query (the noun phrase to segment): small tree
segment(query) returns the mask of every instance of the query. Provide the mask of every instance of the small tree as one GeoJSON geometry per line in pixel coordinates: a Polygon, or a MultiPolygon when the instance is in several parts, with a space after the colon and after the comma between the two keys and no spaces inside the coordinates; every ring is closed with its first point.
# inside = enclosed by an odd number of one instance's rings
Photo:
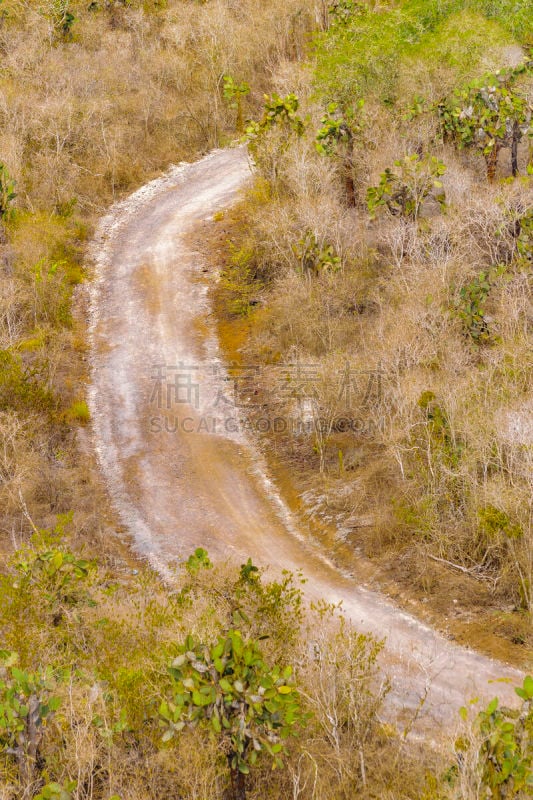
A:
{"type": "Polygon", "coordinates": [[[264,99],[264,109],[262,118],[258,121],[251,121],[246,130],[248,140],[252,142],[266,132],[275,127],[281,126],[289,132],[293,132],[302,137],[305,130],[305,124],[301,118],[297,113],[299,106],[299,102],[298,98],[295,94],[291,93],[282,98],[282,97],[275,93],[269,96],[265,94],[264,99]]]}
{"type": "Polygon", "coordinates": [[[341,162],[346,191],[347,200],[350,206],[356,206],[356,196],[353,172],[354,168],[354,150],[356,137],[362,130],[361,112],[364,106],[364,100],[360,100],[353,109],[349,109],[344,113],[339,112],[337,104],[333,103],[328,106],[327,113],[321,118],[321,126],[316,137],[316,149],[320,154],[339,158],[341,162]]]}
{"type": "Polygon", "coordinates": [[[162,702],[159,708],[159,718],[165,730],[163,741],[169,741],[186,727],[205,726],[213,735],[223,739],[230,771],[233,800],[246,800],[246,776],[262,754],[271,758],[273,767],[281,767],[286,749],[285,740],[295,733],[297,725],[303,721],[298,693],[292,682],[292,668],[267,667],[256,640],[244,641],[239,630],[232,629],[212,646],[203,645],[189,635],[170,667],[173,684],[172,698],[162,702]]]}
{"type": "Polygon", "coordinates": [[[270,96],[264,95],[265,102],[263,114],[260,120],[254,120],[249,123],[246,129],[246,138],[250,150],[263,174],[268,177],[273,186],[278,179],[280,162],[283,155],[291,144],[293,133],[298,137],[302,136],[305,130],[305,123],[298,114],[299,102],[298,97],[292,93],[282,97],[274,93],[270,96]]]}
{"type": "Polygon", "coordinates": [[[527,72],[531,72],[531,64],[524,63],[517,67],[487,75],[461,89],[456,90],[451,98],[438,105],[444,134],[452,138],[458,148],[474,147],[484,156],[487,167],[487,176],[490,181],[494,180],[499,152],[504,148],[511,148],[511,169],[513,177],[518,174],[518,145],[524,135],[533,136],[532,116],[533,106],[530,100],[515,86],[516,80],[527,72]]]}
{"type": "Polygon", "coordinates": [[[428,197],[433,196],[442,207],[445,203],[445,196],[440,178],[446,172],[446,166],[437,158],[433,156],[427,156],[421,157],[417,154],[412,154],[394,162],[395,170],[388,168],[380,176],[379,186],[369,187],[367,191],[367,206],[372,217],[380,207],[386,207],[392,215],[400,215],[407,218],[417,219],[420,214],[422,205],[428,197]]]}
{"type": "Polygon", "coordinates": [[[33,797],[37,772],[38,757],[46,723],[60,706],[60,700],[51,694],[53,687],[52,672],[50,668],[41,673],[28,673],[16,667],[18,656],[13,653],[4,653],[4,662],[3,675],[0,679],[0,748],[15,758],[17,764],[23,799],[33,797]]]}
{"type": "Polygon", "coordinates": [[[236,129],[240,134],[243,129],[243,100],[250,92],[250,86],[247,82],[237,83],[231,75],[224,76],[223,91],[223,95],[230,108],[236,110],[236,129]]]}

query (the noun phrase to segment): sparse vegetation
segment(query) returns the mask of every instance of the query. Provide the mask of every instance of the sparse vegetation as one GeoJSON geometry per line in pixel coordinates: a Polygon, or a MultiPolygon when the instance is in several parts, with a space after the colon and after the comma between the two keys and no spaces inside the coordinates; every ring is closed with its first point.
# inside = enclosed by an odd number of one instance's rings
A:
{"type": "MultiPolygon", "coordinates": [[[[229,253],[247,251],[246,268],[239,276],[262,276],[261,307],[250,311],[251,338],[239,349],[244,361],[264,365],[256,382],[265,409],[290,417],[304,414],[327,423],[305,434],[280,434],[263,442],[309,504],[320,532],[328,519],[331,545],[343,562],[353,549],[373,557],[389,575],[454,620],[449,584],[465,597],[463,613],[480,614],[496,632],[500,610],[512,605],[510,636],[522,645],[525,660],[531,640],[531,436],[527,421],[533,400],[529,369],[530,349],[531,235],[531,32],[526,20],[528,3],[410,2],[391,4],[329,3],[314,40],[310,66],[292,68],[292,85],[298,89],[298,116],[306,122],[298,137],[258,137],[253,144],[259,175],[256,187],[223,222],[229,253]],[[299,396],[283,385],[285,365],[303,364],[316,378],[299,396]],[[508,523],[489,534],[489,508],[498,509],[508,523]]],[[[283,91],[292,86],[284,71],[283,91]]],[[[456,626],[462,636],[469,625],[456,626]]]]}
{"type": "Polygon", "coordinates": [[[437,625],[445,617],[452,634],[525,665],[531,652],[533,603],[531,297],[533,260],[531,6],[530,0],[315,0],[208,0],[47,0],[43,3],[0,0],[0,796],[4,800],[131,800],[249,798],[265,800],[474,800],[530,797],[532,789],[532,678],[517,689],[518,711],[494,701],[479,712],[461,711],[463,729],[454,747],[425,748],[385,721],[389,685],[379,661],[383,642],[358,632],[334,606],[306,604],[298,574],[269,579],[250,560],[239,569],[212,562],[202,547],[172,570],[169,585],[142,564],[131,565],[96,475],[87,441],[85,302],[86,244],[105,207],[170,165],[245,135],[256,164],[256,182],[234,209],[216,218],[223,255],[216,304],[228,327],[245,323],[250,334],[235,357],[260,366],[261,413],[313,422],[303,433],[278,432],[265,443],[291,477],[311,527],[317,522],[334,558],[350,563],[353,551],[370,557],[404,593],[427,601],[437,625]],[[313,379],[286,370],[296,364],[313,379]]]}
{"type": "Polygon", "coordinates": [[[0,617],[4,648],[0,653],[0,783],[5,798],[114,800],[176,796],[211,798],[352,797],[360,793],[399,800],[425,796],[429,780],[442,800],[467,800],[477,785],[512,787],[517,798],[530,783],[531,677],[517,691],[524,705],[515,713],[493,703],[470,722],[465,711],[459,759],[419,749],[411,755],[403,736],[382,721],[388,686],[377,661],[383,642],[357,632],[336,608],[321,602],[314,608],[305,605],[299,577],[286,573],[277,581],[269,581],[250,560],[239,569],[211,563],[206,551],[198,550],[174,571],[172,592],[147,568],[118,574],[67,548],[70,521],[61,519],[55,532],[39,531],[1,574],[3,598],[0,617]]]}
{"type": "Polygon", "coordinates": [[[74,509],[85,539],[109,541],[110,525],[103,512],[105,504],[87,453],[77,451],[90,417],[84,396],[87,360],[84,323],[85,293],[75,288],[86,278],[85,248],[94,223],[110,203],[171,164],[198,155],[235,137],[247,114],[261,109],[263,93],[271,90],[270,69],[302,48],[312,25],[312,8],[301,8],[299,0],[269,2],[258,12],[254,3],[240,3],[238,15],[227,2],[87,2],[52,0],[40,3],[3,0],[0,11],[0,427],[2,462],[0,489],[1,549],[31,534],[30,518],[36,526],[53,524],[54,515],[74,509]],[[71,310],[75,294],[77,314],[71,310]]]}

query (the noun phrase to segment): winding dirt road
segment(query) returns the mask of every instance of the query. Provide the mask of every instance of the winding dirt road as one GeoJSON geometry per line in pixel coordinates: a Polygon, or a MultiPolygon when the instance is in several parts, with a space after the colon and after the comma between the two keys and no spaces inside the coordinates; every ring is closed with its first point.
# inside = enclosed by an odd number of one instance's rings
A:
{"type": "Polygon", "coordinates": [[[238,418],[227,403],[228,381],[212,323],[200,258],[187,242],[187,232],[232,202],[251,173],[244,148],[215,151],[197,163],[175,167],[116,206],[102,222],[94,246],[95,277],[91,301],[92,380],[90,395],[95,447],[107,485],[123,524],[129,529],[139,553],[164,575],[170,562],[188,556],[197,546],[205,547],[214,559],[232,559],[239,563],[251,556],[254,562],[276,568],[302,569],[307,579],[308,596],[343,602],[344,609],[357,627],[387,638],[385,662],[392,679],[396,707],[414,709],[426,687],[430,687],[422,716],[428,727],[455,721],[458,707],[469,697],[499,695],[509,701],[513,695],[509,684],[490,685],[492,679],[507,678],[516,684],[522,676],[513,669],[453,643],[376,594],[357,585],[357,580],[340,574],[324,555],[305,541],[271,481],[259,453],[239,427],[238,418]]]}

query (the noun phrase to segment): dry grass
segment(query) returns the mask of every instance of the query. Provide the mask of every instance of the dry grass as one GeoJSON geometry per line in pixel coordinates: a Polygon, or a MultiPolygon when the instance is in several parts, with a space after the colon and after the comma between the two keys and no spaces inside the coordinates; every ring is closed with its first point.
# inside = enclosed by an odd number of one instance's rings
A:
{"type": "MultiPolygon", "coordinates": [[[[256,292],[262,303],[250,311],[251,338],[239,349],[248,363],[265,364],[257,387],[265,407],[275,414],[313,413],[318,418],[332,419],[346,410],[339,392],[345,363],[357,374],[379,368],[382,372],[382,394],[368,403],[368,382],[354,381],[349,411],[361,424],[353,434],[343,434],[330,427],[325,436],[279,436],[269,443],[294,474],[300,491],[306,491],[337,531],[338,540],[395,564],[400,553],[406,585],[412,580],[416,565],[432,557],[442,559],[438,580],[446,580],[443,562],[450,562],[450,583],[463,570],[465,610],[472,595],[474,609],[482,596],[496,608],[516,608],[517,623],[531,612],[532,559],[531,494],[531,426],[526,422],[533,399],[531,379],[531,260],[517,252],[517,219],[531,212],[531,177],[508,181],[506,161],[500,162],[500,181],[490,186],[485,179],[483,160],[435,140],[436,120],[426,113],[408,125],[400,111],[390,110],[370,98],[365,107],[366,124],[353,156],[357,208],[347,207],[337,163],[314,152],[313,137],[321,111],[308,97],[304,73],[293,70],[293,85],[300,86],[310,121],[307,135],[280,153],[273,137],[265,137],[266,162],[259,148],[259,184],[227,218],[221,238],[232,241],[230,255],[242,247],[249,276],[260,281],[256,292]],[[396,159],[419,150],[438,156],[448,167],[443,179],[448,208],[427,207],[418,222],[384,212],[370,220],[364,204],[365,192],[396,159]],[[465,302],[460,291],[500,264],[483,308],[490,339],[478,344],[460,314],[465,302]],[[314,369],[315,379],[303,407],[287,394],[282,367],[298,361],[314,369]],[[305,270],[301,257],[302,241],[313,235],[320,248],[330,244],[339,260],[335,269],[305,270]]],[[[470,53],[469,69],[484,69],[513,55],[494,46],[481,66],[470,53]]],[[[425,75],[406,64],[404,77],[425,75]]],[[[525,173],[527,148],[520,149],[520,168],[525,173]]],[[[284,71],[280,85],[284,91],[290,83],[284,71]]],[[[458,72],[447,66],[448,83],[458,72]]]]}
{"type": "Polygon", "coordinates": [[[23,501],[36,525],[53,525],[54,514],[75,509],[84,535],[94,539],[109,534],[108,520],[94,513],[95,477],[79,468],[78,445],[80,427],[88,422],[83,405],[86,360],[83,309],[73,319],[71,307],[73,289],[84,278],[83,255],[95,219],[109,203],[173,163],[192,158],[235,137],[235,113],[222,96],[223,77],[229,74],[252,85],[254,91],[245,101],[245,116],[253,114],[279,62],[289,63],[300,56],[314,16],[296,0],[266,2],[259,12],[254,2],[120,3],[70,3],[76,19],[70,35],[62,35],[53,20],[60,4],[8,1],[0,11],[0,158],[17,184],[13,218],[0,226],[0,346],[8,362],[0,363],[3,455],[1,533],[4,545],[32,529],[21,507],[23,501]]]}

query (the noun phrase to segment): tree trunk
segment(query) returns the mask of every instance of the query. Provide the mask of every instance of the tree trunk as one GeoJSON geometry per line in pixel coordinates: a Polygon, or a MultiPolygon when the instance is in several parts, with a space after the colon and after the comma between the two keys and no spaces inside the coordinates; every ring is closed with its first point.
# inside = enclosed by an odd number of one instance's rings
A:
{"type": "Polygon", "coordinates": [[[246,800],[246,788],[245,784],[246,776],[237,769],[231,768],[231,776],[232,796],[232,800],[246,800]]]}
{"type": "Polygon", "coordinates": [[[236,103],[237,107],[236,114],[236,129],[238,133],[242,133],[244,128],[243,119],[243,115],[242,98],[239,96],[237,96],[236,103]]]}
{"type": "MultiPolygon", "coordinates": [[[[350,152],[344,157],[344,163],[343,165],[345,180],[346,198],[349,206],[354,208],[357,204],[357,201],[354,178],[353,177],[353,162],[352,153],[350,152]]],[[[350,150],[352,149],[352,144],[350,141],[350,150]]]]}
{"type": "Polygon", "coordinates": [[[487,168],[487,176],[490,183],[494,182],[495,178],[499,151],[499,147],[495,144],[493,149],[485,157],[487,168]]]}
{"type": "Polygon", "coordinates": [[[512,174],[515,178],[518,174],[518,147],[521,137],[521,133],[519,125],[516,121],[513,126],[512,140],[511,149],[511,162],[512,174]]]}
{"type": "Polygon", "coordinates": [[[356,197],[355,186],[351,171],[346,173],[345,182],[347,200],[349,207],[356,207],[356,197]]]}
{"type": "Polygon", "coordinates": [[[39,701],[35,695],[31,695],[28,702],[28,713],[26,718],[24,730],[20,732],[15,752],[18,764],[19,778],[23,800],[29,800],[35,793],[39,747],[42,737],[39,714],[39,701]]]}

